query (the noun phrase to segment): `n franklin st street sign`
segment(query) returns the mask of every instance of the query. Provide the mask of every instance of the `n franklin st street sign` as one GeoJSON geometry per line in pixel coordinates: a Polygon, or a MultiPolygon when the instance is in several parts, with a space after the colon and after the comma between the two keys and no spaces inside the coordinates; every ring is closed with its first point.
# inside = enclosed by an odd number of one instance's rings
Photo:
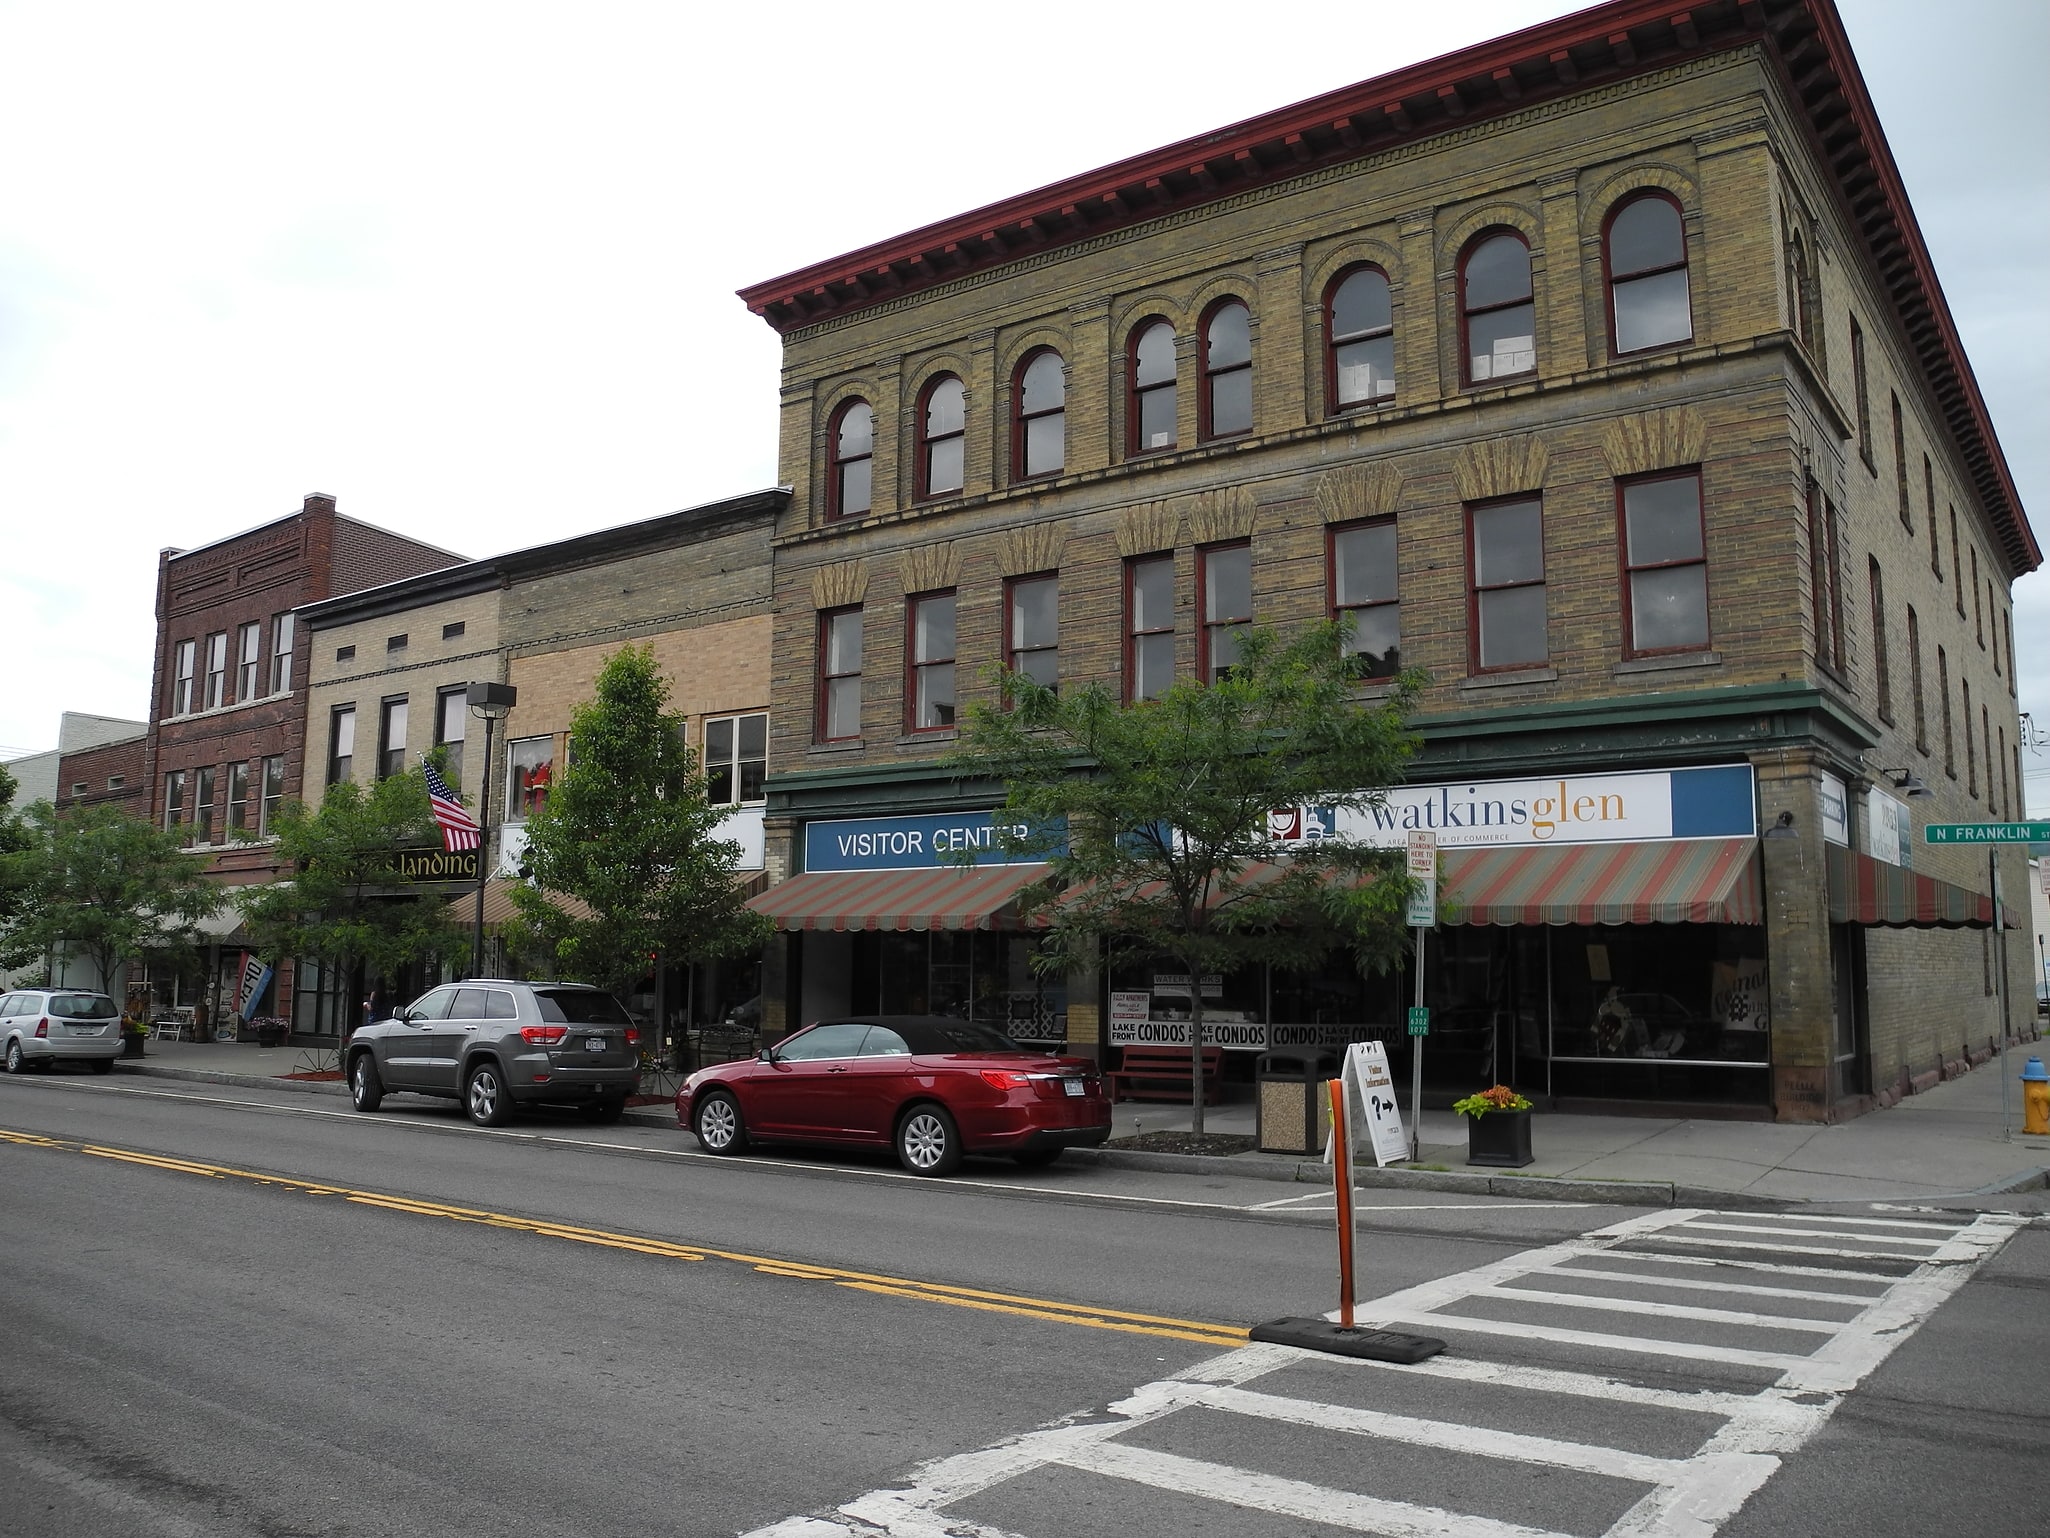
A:
{"type": "Polygon", "coordinates": [[[1930,824],[1923,829],[1925,843],[1932,845],[1957,845],[2050,843],[2050,822],[1988,823],[1930,824]]]}

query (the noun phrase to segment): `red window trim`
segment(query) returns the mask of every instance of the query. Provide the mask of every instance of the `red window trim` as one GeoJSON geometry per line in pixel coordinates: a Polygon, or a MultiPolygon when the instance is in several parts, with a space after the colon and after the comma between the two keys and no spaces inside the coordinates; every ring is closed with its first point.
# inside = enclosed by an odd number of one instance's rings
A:
{"type": "MultiPolygon", "coordinates": [[[[1142,393],[1137,383],[1138,349],[1141,336],[1157,325],[1168,325],[1171,341],[1175,339],[1173,324],[1164,317],[1156,314],[1141,319],[1130,328],[1127,335],[1125,376],[1126,396],[1127,459],[1134,459],[1175,452],[1179,447],[1179,402],[1176,396],[1177,414],[1176,441],[1164,446],[1144,447],[1139,441],[1141,417],[1140,404],[1142,393]]],[[[1179,390],[1179,361],[1177,356],[1173,377],[1165,383],[1148,387],[1147,393],[1158,390],[1179,390]]]]}
{"type": "Polygon", "coordinates": [[[1377,262],[1364,261],[1351,264],[1337,273],[1326,286],[1323,298],[1324,352],[1324,375],[1327,418],[1394,406],[1395,396],[1344,403],[1339,401],[1336,355],[1340,342],[1335,334],[1334,301],[1338,290],[1355,275],[1368,271],[1376,273],[1391,289],[1391,321],[1389,327],[1360,333],[1347,339],[1357,341],[1372,340],[1384,335],[1393,337],[1392,285],[1385,270],[1377,262]]]}
{"type": "Polygon", "coordinates": [[[1058,349],[1049,344],[1031,348],[1019,361],[1013,373],[1011,393],[1011,478],[1014,483],[1019,482],[1052,479],[1065,472],[1065,431],[1063,431],[1063,464],[1052,470],[1028,473],[1026,466],[1027,430],[1029,422],[1057,415],[1065,417],[1065,359],[1058,349]],[[1053,356],[1062,366],[1063,384],[1061,405],[1028,415],[1024,409],[1024,378],[1027,371],[1044,356],[1053,356]]]}
{"type": "Polygon", "coordinates": [[[1398,591],[1394,598],[1341,607],[1336,596],[1336,546],[1339,535],[1347,532],[1384,526],[1399,527],[1396,514],[1387,514],[1328,525],[1326,531],[1325,587],[1327,616],[1335,622],[1342,614],[1383,607],[1396,608],[1398,617],[1398,656],[1399,652],[1401,598],[1399,576],[1400,535],[1398,531],[1398,591]]]}
{"type": "Polygon", "coordinates": [[[865,516],[874,509],[873,449],[875,426],[873,407],[866,399],[858,396],[843,401],[835,407],[828,421],[827,444],[827,521],[834,521],[850,516],[865,516]],[[871,449],[868,454],[841,458],[839,450],[840,437],[846,416],[857,406],[868,407],[871,413],[871,449]],[[864,462],[871,466],[870,503],[869,508],[850,514],[843,509],[844,481],[843,470],[846,465],[864,462]]]}
{"type": "Polygon", "coordinates": [[[915,501],[926,501],[962,496],[966,491],[966,438],[967,416],[965,382],[951,371],[941,371],[927,380],[918,393],[915,421],[915,501]],[[962,429],[934,437],[927,437],[927,423],[931,399],[941,385],[949,381],[961,383],[963,391],[962,429]],[[963,472],[962,485],[935,493],[929,486],[931,449],[934,444],[957,440],[962,442],[963,472]]]}
{"type": "Polygon", "coordinates": [[[1125,704],[1136,703],[1140,697],[1135,692],[1136,675],[1134,637],[1141,634],[1160,634],[1175,635],[1174,608],[1171,603],[1169,625],[1142,631],[1135,629],[1134,580],[1137,569],[1144,564],[1160,560],[1168,564],[1172,584],[1174,556],[1173,551],[1157,551],[1127,557],[1124,563],[1123,580],[1124,595],[1121,620],[1122,670],[1122,693],[1125,704]]]}
{"type": "Polygon", "coordinates": [[[927,735],[958,730],[956,723],[926,727],[917,724],[917,681],[921,667],[941,664],[954,665],[958,657],[958,590],[954,586],[908,594],[904,604],[905,627],[904,637],[903,728],[906,735],[927,735]],[[919,661],[916,651],[916,630],[919,611],[923,604],[941,598],[956,598],[956,651],[947,658],[919,661]]]}
{"type": "MultiPolygon", "coordinates": [[[[850,736],[834,737],[828,735],[828,707],[829,683],[839,677],[863,677],[861,670],[848,674],[832,674],[828,672],[830,626],[833,619],[847,613],[862,614],[863,605],[853,604],[818,611],[815,646],[815,700],[814,741],[821,743],[853,741],[860,741],[859,716],[857,712],[857,731],[850,736]]],[[[864,644],[864,669],[866,660],[866,648],[864,644]]]]}
{"type": "Polygon", "coordinates": [[[1610,353],[1614,358],[1651,356],[1666,350],[1674,350],[1693,345],[1691,269],[1685,224],[1685,209],[1677,198],[1663,189],[1645,188],[1626,194],[1614,202],[1603,221],[1600,246],[1604,289],[1607,305],[1610,353]],[[1681,226],[1681,257],[1678,262],[1623,275],[1625,283],[1680,270],[1688,275],[1689,331],[1686,337],[1626,351],[1619,346],[1616,321],[1615,280],[1611,258],[1611,230],[1616,219],[1632,204],[1654,199],[1665,202],[1674,209],[1681,226]]]}
{"type": "Polygon", "coordinates": [[[1456,270],[1456,298],[1459,317],[1460,379],[1463,388],[1485,388],[1503,381],[1534,377],[1538,372],[1535,360],[1531,369],[1478,382],[1472,378],[1469,320],[1472,315],[1488,314],[1523,304],[1530,304],[1533,312],[1533,353],[1535,358],[1536,329],[1535,280],[1532,273],[1531,292],[1527,298],[1471,309],[1466,303],[1466,272],[1471,256],[1484,244],[1500,235],[1510,235],[1523,244],[1528,259],[1529,241],[1522,231],[1508,225],[1496,225],[1483,230],[1471,237],[1462,251],[1456,270]]]}
{"type": "Polygon", "coordinates": [[[1631,576],[1635,571],[1668,569],[1697,565],[1704,569],[1704,587],[1706,591],[1707,547],[1701,467],[1697,465],[1677,470],[1664,470],[1618,479],[1615,484],[1615,510],[1623,622],[1622,653],[1625,660],[1705,652],[1713,649],[1713,598],[1706,601],[1711,633],[1698,645],[1643,649],[1635,647],[1634,617],[1631,576]],[[1696,485],[1697,516],[1701,523],[1702,555],[1696,559],[1632,564],[1629,554],[1625,500],[1626,487],[1682,479],[1692,479],[1696,485]]]}
{"type": "MultiPolygon", "coordinates": [[[[1016,634],[1014,593],[1018,585],[1044,581],[1059,582],[1058,568],[1020,574],[1005,578],[1003,589],[1003,666],[1013,673],[1020,671],[1017,666],[1018,647],[1016,634]]],[[[1056,620],[1055,643],[1051,648],[1033,648],[1034,651],[1051,650],[1055,656],[1058,681],[1059,635],[1058,620],[1056,620]]],[[[1056,604],[1058,607],[1058,586],[1056,586],[1056,604]]]]}
{"type": "Polygon", "coordinates": [[[1248,377],[1249,402],[1252,394],[1251,306],[1248,302],[1236,295],[1224,295],[1211,302],[1204,310],[1198,332],[1200,353],[1199,411],[1198,442],[1203,443],[1231,440],[1250,436],[1254,430],[1252,422],[1243,430],[1221,434],[1212,429],[1214,382],[1230,374],[1245,373],[1248,377]],[[1248,330],[1248,355],[1245,364],[1213,369],[1209,361],[1211,327],[1216,317],[1227,308],[1235,305],[1246,311],[1248,330]]]}
{"type": "Polygon", "coordinates": [[[1474,553],[1474,513],[1492,508],[1523,503],[1535,503],[1538,507],[1541,557],[1544,573],[1537,581],[1494,585],[1485,591],[1502,591],[1531,586],[1549,588],[1548,563],[1543,563],[1545,515],[1543,494],[1526,492],[1469,503],[1464,506],[1465,574],[1468,611],[1468,676],[1498,673],[1526,671],[1551,665],[1549,646],[1549,598],[1547,590],[1546,619],[1546,657],[1539,662],[1518,662],[1482,667],[1479,631],[1479,595],[1483,590],[1478,584],[1474,553]]]}
{"type": "Polygon", "coordinates": [[[1196,550],[1195,622],[1197,637],[1197,677],[1206,687],[1215,681],[1211,675],[1211,646],[1213,629],[1232,628],[1252,622],[1252,613],[1215,623],[1209,620],[1207,602],[1209,558],[1230,550],[1243,549],[1247,551],[1249,599],[1252,567],[1250,538],[1240,538],[1199,545],[1196,550]]]}

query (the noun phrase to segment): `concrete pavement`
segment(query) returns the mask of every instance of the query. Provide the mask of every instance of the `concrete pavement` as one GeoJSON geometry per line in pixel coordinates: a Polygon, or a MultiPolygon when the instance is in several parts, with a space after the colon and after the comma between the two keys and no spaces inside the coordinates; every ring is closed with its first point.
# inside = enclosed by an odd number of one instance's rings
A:
{"type": "MultiPolygon", "coordinates": [[[[2000,1064],[1999,1059],[1883,1110],[1835,1126],[1538,1112],[1533,1124],[1534,1163],[1523,1171],[1477,1171],[1466,1166],[1464,1122],[1448,1111],[1424,1111],[1418,1167],[1361,1171],[1361,1183],[1506,1195],[1658,1205],[1745,1202],[1762,1205],[1947,1199],[1952,1204],[2050,1208],[2050,1138],[2021,1135],[2020,1085],[2008,1085],[2012,1137],[2003,1137],[2000,1064]]],[[[146,1058],[120,1060],[120,1071],[341,1094],[340,1081],[291,1077],[332,1067],[333,1058],[299,1048],[151,1040],[146,1058]]],[[[1112,1150],[1081,1150],[1071,1160],[1101,1159],[1153,1169],[1312,1181],[1323,1178],[1321,1160],[1255,1153],[1198,1159],[1112,1150]]],[[[1188,1129],[1188,1108],[1165,1103],[1129,1102],[1117,1106],[1114,1136],[1188,1129]]],[[[1254,1134],[1255,1106],[1248,1100],[1206,1109],[1206,1131],[1254,1134]]],[[[674,1126],[669,1109],[660,1103],[627,1112],[638,1124],[674,1126]]],[[[2018,1076],[2027,1057],[2047,1050],[2039,1041],[2011,1049],[2006,1072],[2018,1076]]]]}

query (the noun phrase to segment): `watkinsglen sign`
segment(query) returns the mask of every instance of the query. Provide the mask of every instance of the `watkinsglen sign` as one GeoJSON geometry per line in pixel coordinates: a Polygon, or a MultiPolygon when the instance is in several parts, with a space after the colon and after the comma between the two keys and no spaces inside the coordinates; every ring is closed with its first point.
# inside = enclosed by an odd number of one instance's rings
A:
{"type": "Polygon", "coordinates": [[[1396,787],[1382,805],[1359,809],[1309,807],[1277,811],[1270,817],[1270,836],[1286,845],[1337,837],[1380,847],[1401,847],[1414,829],[1434,831],[1440,848],[1666,840],[1756,835],[1755,794],[1750,766],[1738,765],[1649,772],[1396,787]]]}
{"type": "Polygon", "coordinates": [[[397,878],[404,883],[458,882],[476,883],[479,872],[479,851],[475,849],[451,851],[430,847],[400,849],[394,852],[397,878]]]}

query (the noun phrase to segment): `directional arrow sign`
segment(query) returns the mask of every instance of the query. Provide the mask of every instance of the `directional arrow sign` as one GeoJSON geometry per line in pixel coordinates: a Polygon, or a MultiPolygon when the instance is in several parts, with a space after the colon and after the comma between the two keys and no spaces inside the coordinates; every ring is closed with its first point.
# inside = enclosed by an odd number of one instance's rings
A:
{"type": "Polygon", "coordinates": [[[1930,824],[1923,829],[1926,844],[2001,844],[2050,842],[2050,822],[1989,823],[1930,824]]]}

